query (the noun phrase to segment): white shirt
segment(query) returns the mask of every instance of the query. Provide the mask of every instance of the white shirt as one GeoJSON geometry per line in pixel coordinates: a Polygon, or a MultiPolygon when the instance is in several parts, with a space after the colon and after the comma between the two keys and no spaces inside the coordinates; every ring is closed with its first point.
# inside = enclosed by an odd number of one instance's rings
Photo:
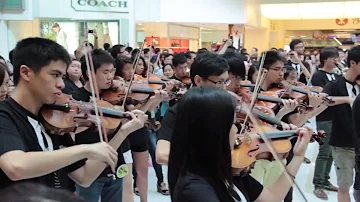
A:
{"type": "MultiPolygon", "coordinates": [[[[355,97],[359,94],[360,90],[358,85],[356,85],[354,86],[356,91],[356,94],[354,94],[353,90],[352,92],[353,88],[353,85],[347,82],[346,81],[346,86],[348,94],[351,98],[357,98],[355,97]]],[[[350,104],[351,106],[352,108],[352,104],[350,104]]]]}

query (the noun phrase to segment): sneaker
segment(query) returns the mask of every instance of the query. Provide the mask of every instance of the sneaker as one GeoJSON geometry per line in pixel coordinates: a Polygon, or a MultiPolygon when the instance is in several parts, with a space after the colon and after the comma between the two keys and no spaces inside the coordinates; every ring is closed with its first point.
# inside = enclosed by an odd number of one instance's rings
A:
{"type": "Polygon", "coordinates": [[[330,191],[338,192],[338,187],[335,186],[330,183],[329,185],[324,186],[324,189],[330,191]]]}

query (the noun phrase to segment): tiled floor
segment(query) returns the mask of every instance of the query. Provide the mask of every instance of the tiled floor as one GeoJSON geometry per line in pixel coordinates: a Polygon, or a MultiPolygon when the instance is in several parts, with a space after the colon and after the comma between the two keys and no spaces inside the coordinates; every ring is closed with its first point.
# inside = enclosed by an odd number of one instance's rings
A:
{"type": "MultiPolygon", "coordinates": [[[[312,192],[313,188],[312,180],[314,169],[314,163],[318,150],[318,145],[315,143],[309,145],[306,155],[312,162],[311,164],[303,164],[300,169],[299,173],[297,175],[296,180],[300,188],[304,193],[306,197],[308,202],[324,201],[315,197],[312,192]]],[[[171,202],[170,197],[166,196],[162,196],[162,195],[156,192],[156,180],[157,182],[156,176],[152,168],[149,168],[149,181],[148,202],[171,202]]],[[[305,201],[301,196],[297,189],[294,193],[294,198],[293,202],[301,202],[305,201]]],[[[337,202],[337,196],[335,192],[327,192],[329,198],[328,202],[337,202]]],[[[336,186],[336,176],[334,168],[333,168],[330,174],[331,178],[331,182],[336,186]]],[[[167,170],[165,166],[163,167],[164,177],[167,178],[167,170]]],[[[135,196],[135,202],[140,202],[139,197],[135,196]]]]}

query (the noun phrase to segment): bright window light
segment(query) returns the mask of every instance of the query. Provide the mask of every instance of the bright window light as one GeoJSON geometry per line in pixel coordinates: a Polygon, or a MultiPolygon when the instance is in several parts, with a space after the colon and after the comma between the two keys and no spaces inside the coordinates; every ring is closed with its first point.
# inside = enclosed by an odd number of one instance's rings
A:
{"type": "Polygon", "coordinates": [[[276,20],[277,19],[320,19],[353,18],[358,18],[359,16],[360,1],[345,1],[341,2],[333,2],[311,3],[298,3],[276,4],[262,4],[261,9],[262,15],[267,18],[276,20]]]}

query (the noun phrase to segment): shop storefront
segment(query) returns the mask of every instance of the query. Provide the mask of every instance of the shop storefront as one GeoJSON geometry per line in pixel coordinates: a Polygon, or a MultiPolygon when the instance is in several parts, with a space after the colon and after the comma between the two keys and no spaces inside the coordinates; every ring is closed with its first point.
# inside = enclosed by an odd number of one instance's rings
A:
{"type": "MultiPolygon", "coordinates": [[[[10,50],[14,47],[17,41],[30,36],[38,36],[51,39],[56,41],[56,34],[52,28],[56,22],[60,27],[67,37],[66,43],[68,48],[69,53],[73,53],[84,39],[86,29],[91,30],[96,29],[98,36],[98,40],[100,48],[104,43],[117,44],[123,44],[133,46],[135,45],[134,3],[133,0],[63,0],[60,2],[57,0],[25,0],[26,8],[30,14],[27,17],[27,21],[10,18],[3,22],[7,30],[7,34],[10,41],[7,49],[10,50]]],[[[89,34],[89,40],[92,44],[94,40],[93,35],[89,34]]]]}
{"type": "Polygon", "coordinates": [[[173,53],[183,52],[188,50],[192,50],[196,51],[199,47],[200,35],[200,28],[175,24],[167,23],[141,23],[137,25],[137,41],[139,47],[145,40],[145,47],[151,46],[151,45],[162,50],[167,49],[172,49],[173,53]]]}

